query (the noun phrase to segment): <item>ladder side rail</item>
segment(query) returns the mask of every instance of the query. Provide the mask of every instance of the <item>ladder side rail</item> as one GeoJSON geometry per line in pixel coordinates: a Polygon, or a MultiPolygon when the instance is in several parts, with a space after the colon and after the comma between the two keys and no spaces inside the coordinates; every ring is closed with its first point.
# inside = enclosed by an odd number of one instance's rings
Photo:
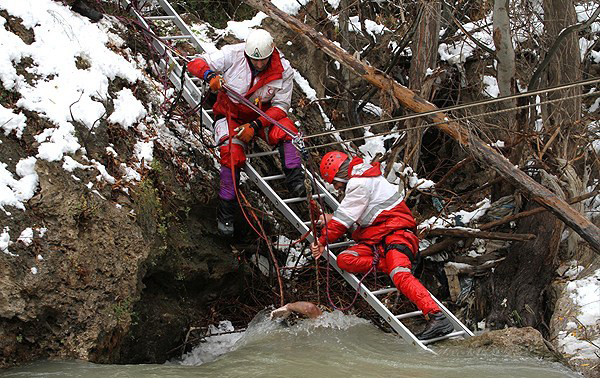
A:
{"type": "Polygon", "coordinates": [[[189,38],[195,48],[201,52],[205,52],[201,45],[199,40],[193,32],[181,18],[171,5],[167,0],[158,0],[158,2],[167,14],[174,17],[173,21],[182,33],[184,35],[188,35],[192,38],[189,38]]]}
{"type": "MultiPolygon", "coordinates": [[[[167,50],[167,55],[169,55],[169,62],[162,60],[159,63],[160,68],[169,71],[169,77],[176,90],[182,90],[181,79],[181,72],[182,68],[167,50]]],[[[191,82],[190,76],[186,73],[184,76],[183,95],[185,99],[192,108],[200,104],[203,94],[199,88],[191,82]]]]}
{"type": "MultiPolygon", "coordinates": [[[[256,184],[272,203],[276,206],[278,210],[282,212],[288,221],[302,234],[306,233],[309,229],[302,221],[295,212],[290,209],[290,208],[281,198],[262,178],[248,160],[245,165],[245,172],[250,179],[256,184]]],[[[307,236],[311,243],[313,240],[312,235],[307,236]]]]}
{"type": "MultiPolygon", "coordinates": [[[[150,26],[146,21],[142,15],[132,6],[129,0],[120,0],[122,6],[126,8],[129,7],[131,14],[137,18],[137,20],[142,26],[144,28],[151,31],[152,30],[150,26]]],[[[161,55],[165,53],[166,49],[162,42],[159,41],[152,37],[152,45],[161,55]]]]}
{"type": "MultiPolygon", "coordinates": [[[[162,55],[166,55],[168,58],[168,63],[163,59],[160,60],[159,65],[164,69],[168,69],[173,65],[173,69],[171,70],[169,75],[171,80],[178,90],[181,88],[180,78],[182,67],[173,56],[171,52],[167,50],[161,42],[153,38],[152,43],[153,47],[162,55]]],[[[202,91],[197,86],[192,83],[190,76],[186,73],[185,76],[185,87],[183,95],[186,100],[192,106],[197,105],[202,97],[202,91]]],[[[130,13],[135,16],[145,29],[151,30],[150,26],[143,17],[131,4],[129,0],[120,0],[122,5],[130,8],[130,13]]],[[[176,16],[183,25],[185,25],[178,15],[174,12],[173,8],[168,5],[167,9],[169,9],[173,16],[176,16]]],[[[203,121],[206,121],[212,127],[212,120],[206,119],[203,111],[203,121]]]]}
{"type": "Polygon", "coordinates": [[[311,172],[304,167],[306,173],[310,180],[311,184],[316,183],[317,188],[315,188],[318,193],[322,193],[324,194],[323,198],[326,204],[334,210],[339,206],[339,202],[337,200],[327,189],[320,181],[319,178],[315,177],[311,172]]]}
{"type": "Polygon", "coordinates": [[[440,308],[445,315],[455,328],[464,331],[463,338],[468,338],[474,336],[473,332],[467,327],[450,311],[434,296],[430,293],[432,298],[440,308]]]}

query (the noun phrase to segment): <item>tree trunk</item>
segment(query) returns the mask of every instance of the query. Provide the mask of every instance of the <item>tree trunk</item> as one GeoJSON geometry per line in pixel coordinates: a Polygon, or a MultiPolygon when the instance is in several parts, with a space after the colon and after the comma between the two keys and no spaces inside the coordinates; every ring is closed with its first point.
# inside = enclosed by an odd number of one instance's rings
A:
{"type": "MultiPolygon", "coordinates": [[[[585,172],[585,164],[579,164],[579,167],[574,166],[574,160],[581,151],[585,151],[585,147],[581,148],[579,136],[585,135],[585,125],[579,122],[581,111],[581,98],[574,98],[543,106],[542,113],[544,131],[547,136],[558,135],[550,146],[551,157],[556,166],[556,171],[566,184],[565,189],[569,197],[574,197],[583,193],[586,184],[581,179],[585,172]]],[[[562,39],[551,59],[547,69],[547,73],[543,77],[547,86],[553,86],[581,80],[579,43],[577,33],[570,33],[566,38],[562,39]]],[[[544,26],[549,41],[556,41],[561,31],[577,22],[574,5],[571,1],[557,0],[544,0],[544,26]]],[[[581,94],[581,87],[574,87],[566,90],[552,92],[547,95],[547,99],[559,99],[581,94]]],[[[579,237],[572,232],[567,241],[567,257],[575,255],[579,237]]],[[[578,204],[573,207],[579,211],[583,211],[583,204],[578,204]]]]}
{"type": "Polygon", "coordinates": [[[407,88],[399,84],[386,74],[356,59],[308,26],[298,20],[275,7],[272,3],[265,0],[245,0],[248,4],[255,7],[312,42],[333,58],[350,69],[373,85],[391,94],[405,107],[415,112],[431,112],[426,115],[429,120],[436,123],[436,127],[456,140],[477,159],[482,163],[489,166],[498,172],[503,178],[530,195],[530,198],[545,207],[578,233],[587,241],[595,252],[600,254],[600,229],[545,187],[537,183],[530,177],[480,139],[442,112],[434,105],[420,97],[407,88]]]}
{"type": "Polygon", "coordinates": [[[557,218],[546,216],[542,213],[520,221],[516,233],[524,233],[536,229],[537,239],[530,242],[517,242],[513,244],[509,251],[507,258],[498,266],[480,288],[476,298],[487,302],[483,307],[489,311],[487,318],[487,325],[494,329],[500,329],[506,326],[516,326],[520,327],[531,326],[541,331],[547,335],[547,327],[544,322],[545,309],[544,292],[555,277],[555,271],[558,265],[557,256],[563,225],[557,218]]]}
{"type": "MultiPolygon", "coordinates": [[[[496,67],[497,75],[496,77],[499,89],[499,96],[508,96],[514,94],[516,86],[515,77],[516,67],[514,50],[510,25],[509,4],[508,0],[494,0],[493,23],[493,37],[495,48],[496,67]]],[[[497,133],[496,138],[507,141],[509,145],[516,145],[517,139],[519,134],[515,132],[517,129],[516,111],[506,113],[498,118],[506,121],[505,129],[497,133]]],[[[514,188],[503,181],[492,187],[492,200],[498,199],[514,192],[514,188]]],[[[510,154],[510,160],[515,164],[519,164],[522,158],[521,153],[521,149],[518,149],[510,154]]],[[[517,101],[513,99],[504,101],[498,104],[499,108],[504,109],[514,108],[517,101]]]]}
{"type": "MultiPolygon", "coordinates": [[[[413,90],[422,97],[429,100],[432,92],[433,80],[427,80],[427,70],[436,67],[438,51],[430,46],[438,46],[440,27],[441,1],[421,0],[420,3],[424,10],[421,14],[422,16],[412,40],[412,58],[409,73],[409,88],[413,90]]],[[[424,122],[419,119],[406,120],[407,135],[406,142],[404,146],[404,163],[409,166],[416,172],[418,170],[422,136],[425,130],[418,128],[424,122]]],[[[392,167],[398,152],[392,151],[392,155],[388,163],[387,167],[392,167]]]]}
{"type": "MultiPolygon", "coordinates": [[[[515,58],[515,54],[512,42],[512,36],[510,27],[509,4],[508,0],[496,0],[494,4],[493,23],[493,38],[496,51],[497,71],[497,79],[500,96],[507,96],[515,93],[515,73],[516,69],[515,58]]],[[[515,106],[515,100],[508,100],[502,103],[506,108],[515,106]]]]}

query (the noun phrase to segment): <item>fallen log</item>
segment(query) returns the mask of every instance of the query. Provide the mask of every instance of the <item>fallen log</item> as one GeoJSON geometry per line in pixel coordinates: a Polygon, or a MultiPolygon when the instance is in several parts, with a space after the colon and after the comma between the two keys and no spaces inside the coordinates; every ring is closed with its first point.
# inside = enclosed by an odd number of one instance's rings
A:
{"type": "MultiPolygon", "coordinates": [[[[485,142],[445,114],[441,111],[426,116],[440,130],[453,138],[481,162],[486,164],[495,170],[501,176],[514,186],[521,189],[529,194],[530,198],[549,210],[588,242],[594,251],[600,255],[600,229],[551,191],[538,183],[489,146],[485,142]]],[[[439,110],[436,106],[422,98],[412,91],[398,83],[387,74],[355,58],[350,54],[336,45],[314,29],[275,7],[269,0],[245,0],[246,3],[262,11],[275,20],[308,40],[318,48],[373,85],[393,95],[402,106],[416,113],[427,112],[439,110]]]]}
{"type": "MultiPolygon", "coordinates": [[[[481,230],[486,230],[495,227],[499,225],[505,224],[515,220],[534,215],[549,210],[544,207],[538,207],[533,209],[504,217],[495,221],[490,222],[477,227],[481,230]]],[[[600,190],[596,190],[573,198],[567,201],[570,205],[571,204],[577,203],[593,197],[599,194],[600,190]]]]}
{"type": "Polygon", "coordinates": [[[447,236],[463,238],[471,238],[490,239],[497,240],[520,241],[527,241],[535,239],[536,236],[532,234],[518,234],[510,233],[492,232],[466,229],[446,228],[436,228],[428,231],[426,236],[447,236]]]}
{"type": "MultiPolygon", "coordinates": [[[[494,221],[478,226],[479,230],[483,231],[494,227],[543,212],[548,210],[543,207],[538,207],[533,209],[504,217],[498,220],[494,221]]],[[[423,257],[437,254],[450,247],[457,242],[461,240],[460,238],[450,237],[436,243],[424,249],[420,253],[423,257]]],[[[574,204],[593,197],[599,194],[600,190],[596,190],[568,200],[568,204],[574,204]]]]}
{"type": "Polygon", "coordinates": [[[431,256],[437,254],[448,248],[462,239],[456,238],[446,238],[428,247],[421,251],[420,250],[420,254],[422,257],[431,256]]]}

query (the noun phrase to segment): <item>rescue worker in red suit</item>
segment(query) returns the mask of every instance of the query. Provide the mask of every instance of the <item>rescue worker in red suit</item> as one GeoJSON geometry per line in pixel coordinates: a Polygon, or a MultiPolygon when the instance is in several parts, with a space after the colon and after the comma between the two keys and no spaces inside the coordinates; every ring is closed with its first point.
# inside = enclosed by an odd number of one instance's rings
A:
{"type": "Polygon", "coordinates": [[[389,275],[397,288],[402,293],[418,307],[428,320],[425,330],[416,336],[421,339],[428,339],[444,335],[453,331],[453,326],[440,309],[426,289],[411,273],[412,263],[419,247],[419,241],[416,235],[416,223],[397,186],[390,183],[383,177],[378,163],[369,164],[357,157],[351,159],[346,153],[332,150],[323,157],[320,167],[321,176],[338,190],[345,190],[344,198],[334,213],[322,216],[325,225],[318,240],[310,247],[315,258],[321,257],[325,244],[334,242],[346,233],[355,223],[359,226],[352,233],[352,238],[357,244],[340,253],[337,258],[337,263],[340,268],[351,273],[367,273],[374,263],[374,249],[378,252],[379,258],[377,269],[389,275]]]}
{"type": "Polygon", "coordinates": [[[284,183],[293,197],[305,196],[304,175],[302,171],[300,154],[291,142],[291,137],[280,128],[272,124],[247,106],[229,97],[226,91],[222,90],[222,84],[226,83],[230,88],[246,97],[272,118],[294,133],[298,130],[286,113],[290,109],[293,85],[293,72],[289,63],[275,47],[272,37],[266,30],[256,29],[249,34],[245,43],[225,46],[216,52],[204,55],[190,62],[187,67],[190,73],[208,82],[211,90],[217,93],[217,100],[213,107],[215,141],[221,144],[219,148],[221,162],[219,201],[217,218],[219,231],[225,236],[232,236],[234,232],[233,223],[234,215],[238,205],[235,188],[239,177],[239,170],[246,162],[245,150],[248,144],[256,134],[266,140],[270,145],[278,147],[286,179],[284,183]]]}

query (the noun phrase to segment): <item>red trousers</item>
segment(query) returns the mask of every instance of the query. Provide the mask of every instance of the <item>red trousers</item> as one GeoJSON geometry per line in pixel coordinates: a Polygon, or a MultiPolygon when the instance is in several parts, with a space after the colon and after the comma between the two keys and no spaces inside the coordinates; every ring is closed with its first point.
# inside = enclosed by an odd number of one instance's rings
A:
{"type": "MultiPolygon", "coordinates": [[[[422,311],[424,315],[440,311],[439,306],[434,302],[426,288],[412,275],[411,270],[412,265],[408,256],[401,252],[395,249],[390,249],[384,257],[384,253],[383,242],[374,246],[359,243],[340,253],[337,258],[338,267],[351,273],[367,273],[373,264],[373,247],[379,251],[380,259],[377,268],[377,270],[389,275],[397,289],[404,295],[422,311]]],[[[407,246],[411,251],[415,251],[418,246],[418,242],[415,235],[407,231],[399,230],[385,237],[385,245],[400,244],[407,246]]]]}

